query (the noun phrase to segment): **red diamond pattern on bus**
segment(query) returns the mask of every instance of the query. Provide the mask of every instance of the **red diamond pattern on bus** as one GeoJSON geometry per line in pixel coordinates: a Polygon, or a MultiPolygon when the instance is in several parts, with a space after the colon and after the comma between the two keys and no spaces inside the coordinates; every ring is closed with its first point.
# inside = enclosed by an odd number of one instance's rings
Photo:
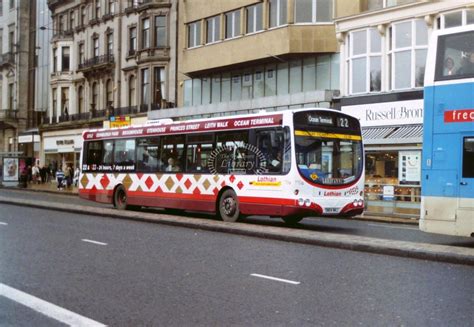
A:
{"type": "Polygon", "coordinates": [[[239,184],[238,182],[237,187],[241,190],[244,186],[245,185],[241,182],[243,181],[239,181],[239,184]]]}
{"type": "Polygon", "coordinates": [[[153,187],[154,183],[153,179],[150,175],[146,180],[145,183],[149,190],[150,189],[153,187]]]}
{"type": "Polygon", "coordinates": [[[184,182],[184,186],[185,186],[187,190],[191,190],[190,189],[192,185],[192,181],[191,183],[190,179],[188,179],[184,182]]]}
{"type": "Polygon", "coordinates": [[[215,187],[213,191],[214,195],[217,195],[219,191],[220,190],[216,187],[216,189],[215,187]]]}
{"type": "Polygon", "coordinates": [[[221,184],[221,187],[224,187],[226,184],[224,180],[221,184]]]}
{"type": "Polygon", "coordinates": [[[101,184],[104,190],[106,189],[110,181],[109,180],[106,174],[104,174],[100,181],[101,184]]]}
{"type": "Polygon", "coordinates": [[[235,179],[235,176],[233,175],[231,175],[229,179],[231,183],[234,183],[235,179]]]}
{"type": "Polygon", "coordinates": [[[201,193],[201,192],[198,187],[196,187],[193,192],[194,195],[200,195],[201,193]]]}
{"type": "Polygon", "coordinates": [[[176,174],[176,177],[178,181],[181,181],[182,177],[183,179],[183,174],[176,174]]]}

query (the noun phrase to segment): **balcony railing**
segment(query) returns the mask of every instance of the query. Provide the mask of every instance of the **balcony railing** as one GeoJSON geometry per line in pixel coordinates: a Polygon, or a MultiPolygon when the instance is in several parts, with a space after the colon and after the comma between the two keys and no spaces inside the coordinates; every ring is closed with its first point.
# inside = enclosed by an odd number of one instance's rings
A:
{"type": "Polygon", "coordinates": [[[11,52],[7,52],[9,53],[5,53],[1,55],[0,56],[0,66],[2,66],[8,64],[14,64],[15,62],[15,55],[11,52]]]}
{"type": "Polygon", "coordinates": [[[53,36],[53,38],[69,38],[73,37],[74,33],[74,31],[73,29],[69,29],[71,30],[57,31],[53,36]]]}
{"type": "Polygon", "coordinates": [[[5,109],[0,109],[0,120],[16,120],[17,118],[17,110],[5,109]]]}
{"type": "Polygon", "coordinates": [[[104,55],[91,58],[86,60],[82,63],[79,64],[78,69],[80,70],[89,68],[102,65],[113,64],[114,62],[114,56],[111,54],[106,54],[108,55],[104,55]]]}

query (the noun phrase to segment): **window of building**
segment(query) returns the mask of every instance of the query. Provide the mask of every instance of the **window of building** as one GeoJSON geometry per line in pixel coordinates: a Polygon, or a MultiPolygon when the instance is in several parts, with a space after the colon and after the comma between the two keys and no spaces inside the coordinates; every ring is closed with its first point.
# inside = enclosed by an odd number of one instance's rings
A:
{"type": "Polygon", "coordinates": [[[146,49],[150,47],[150,19],[148,18],[146,18],[142,20],[142,49],[146,49]]]}
{"type": "Polygon", "coordinates": [[[246,8],[247,18],[247,30],[246,28],[247,33],[253,33],[258,31],[263,30],[263,17],[262,13],[263,9],[263,5],[264,4],[261,3],[254,5],[246,8]]]}
{"type": "Polygon", "coordinates": [[[277,67],[277,94],[280,95],[284,95],[289,93],[289,65],[286,61],[285,63],[279,63],[277,67]]]}
{"type": "Polygon", "coordinates": [[[166,99],[165,98],[164,93],[165,95],[165,69],[162,67],[155,67],[154,70],[154,103],[157,104],[161,105],[162,100],[166,99]]]}
{"type": "Polygon", "coordinates": [[[10,10],[16,9],[15,8],[15,0],[10,0],[9,2],[9,6],[10,10]]]}
{"type": "Polygon", "coordinates": [[[80,10],[81,12],[81,20],[80,22],[83,27],[86,24],[87,20],[87,10],[85,6],[82,6],[80,10]]]}
{"type": "Polygon", "coordinates": [[[99,94],[98,83],[96,82],[94,82],[92,86],[92,90],[91,107],[92,110],[98,110],[98,100],[99,94]]]}
{"type": "Polygon", "coordinates": [[[53,50],[53,72],[57,72],[58,68],[58,50],[59,49],[55,48],[53,50]]]}
{"type": "Polygon", "coordinates": [[[409,21],[393,24],[390,29],[389,35],[391,35],[389,57],[391,64],[391,89],[395,90],[400,89],[404,89],[418,87],[422,87],[424,82],[424,73],[427,50],[428,34],[428,29],[424,20],[416,19],[418,20],[409,21]]]}
{"type": "Polygon", "coordinates": [[[61,32],[65,31],[66,30],[65,21],[65,17],[64,15],[60,15],[58,19],[58,31],[61,32]]]}
{"type": "Polygon", "coordinates": [[[184,81],[184,106],[191,106],[192,104],[192,93],[193,87],[192,89],[193,80],[191,79],[189,79],[184,81]]]}
{"type": "Polygon", "coordinates": [[[108,79],[106,83],[106,105],[107,107],[112,106],[113,106],[113,84],[112,80],[108,79]]]}
{"type": "Polygon", "coordinates": [[[0,1],[0,16],[3,16],[3,1],[0,1]]]}
{"type": "Polygon", "coordinates": [[[265,68],[265,75],[264,79],[265,87],[265,91],[264,89],[265,96],[272,96],[276,95],[276,65],[267,65],[265,68]]]}
{"type": "Polygon", "coordinates": [[[201,45],[201,21],[199,21],[192,23],[188,24],[188,47],[190,48],[195,47],[201,45]]]}
{"type": "Polygon", "coordinates": [[[129,79],[128,90],[128,102],[129,106],[136,106],[136,79],[134,75],[131,75],[129,79]]]}
{"type": "Polygon", "coordinates": [[[241,99],[244,100],[251,99],[253,95],[253,87],[252,74],[250,71],[246,71],[242,76],[242,80],[241,99]]]}
{"type": "Polygon", "coordinates": [[[253,95],[250,96],[253,98],[259,98],[264,96],[265,94],[265,86],[264,79],[265,75],[263,66],[259,66],[261,67],[256,67],[253,73],[253,95]]]}
{"type": "MultiPolygon", "coordinates": [[[[8,36],[8,51],[12,53],[15,52],[15,35],[13,30],[10,30],[8,36]]],[[[14,27],[15,26],[10,26],[9,29],[13,29],[14,27]]]]}
{"type": "Polygon", "coordinates": [[[462,177],[465,178],[474,178],[474,137],[465,137],[463,141],[463,145],[462,172],[462,177]]]}
{"type": "Polygon", "coordinates": [[[101,12],[101,1],[103,0],[95,0],[95,17],[96,19],[100,18],[101,12]]]}
{"type": "Polygon", "coordinates": [[[56,116],[57,104],[57,88],[53,88],[52,91],[52,116],[56,116]]]}
{"type": "Polygon", "coordinates": [[[207,77],[205,77],[201,79],[202,83],[202,99],[201,104],[209,104],[211,100],[211,78],[207,77]]]}
{"type": "Polygon", "coordinates": [[[274,27],[284,25],[288,24],[287,23],[287,0],[270,0],[269,3],[269,15],[270,27],[274,27]]]}
{"type": "Polygon", "coordinates": [[[84,88],[82,85],[78,87],[78,113],[84,113],[84,88]]]}
{"type": "Polygon", "coordinates": [[[107,48],[107,54],[108,56],[112,56],[113,54],[113,34],[114,33],[110,32],[106,34],[107,48]]]}
{"type": "MultiPolygon", "coordinates": [[[[3,30],[4,29],[0,28],[0,54],[3,54],[3,30]]],[[[1,4],[1,0],[0,2],[1,4]]]]}
{"type": "Polygon", "coordinates": [[[207,28],[207,34],[206,43],[211,43],[216,42],[220,40],[220,16],[216,16],[209,18],[206,20],[207,28]]]}
{"type": "Polygon", "coordinates": [[[149,70],[147,67],[146,69],[142,69],[141,73],[141,104],[149,104],[150,102],[150,81],[149,70]]]}
{"type": "Polygon", "coordinates": [[[348,57],[350,91],[351,94],[374,92],[378,92],[381,91],[381,68],[382,48],[381,37],[377,29],[373,28],[359,31],[351,32],[349,38],[349,59],[348,57]]]}
{"type": "Polygon", "coordinates": [[[78,46],[78,54],[79,64],[84,64],[85,58],[85,47],[84,43],[80,43],[78,46]]]}
{"type": "Polygon", "coordinates": [[[295,23],[321,23],[332,22],[333,8],[333,0],[295,0],[295,23]]]}
{"type": "Polygon", "coordinates": [[[71,30],[75,28],[75,13],[74,11],[70,11],[69,16],[69,21],[70,19],[69,25],[69,29],[71,30]]]}
{"type": "Polygon", "coordinates": [[[130,27],[129,32],[129,55],[133,55],[136,53],[137,47],[137,29],[134,25],[134,27],[130,27]]]}
{"type": "Polygon", "coordinates": [[[99,38],[100,37],[96,36],[94,37],[93,38],[93,57],[98,57],[99,55],[99,38]]]}
{"type": "Polygon", "coordinates": [[[241,32],[240,19],[240,10],[236,10],[225,14],[225,20],[226,30],[225,37],[226,39],[233,38],[239,36],[241,32]]]}
{"type": "Polygon", "coordinates": [[[295,59],[297,60],[292,60],[290,61],[289,70],[289,77],[290,75],[289,84],[290,94],[298,93],[302,91],[302,64],[300,59],[295,59]]]}
{"type": "Polygon", "coordinates": [[[219,75],[215,75],[212,77],[211,94],[211,103],[219,103],[221,100],[221,76],[219,75]]]}
{"type": "Polygon", "coordinates": [[[202,84],[201,79],[200,79],[197,78],[192,80],[192,104],[195,105],[200,105],[202,102],[202,84]]]}
{"type": "Polygon", "coordinates": [[[236,73],[232,74],[231,93],[231,99],[232,101],[241,100],[242,86],[242,76],[239,74],[234,74],[236,73]]]}
{"type": "Polygon", "coordinates": [[[474,24],[474,9],[466,9],[458,11],[446,13],[440,15],[441,20],[440,23],[440,28],[448,28],[462,26],[470,24],[474,24]]]}
{"type": "Polygon", "coordinates": [[[14,83],[10,83],[9,85],[8,83],[8,108],[9,110],[13,110],[15,109],[14,104],[14,83]]]}
{"type": "Polygon", "coordinates": [[[69,87],[65,87],[61,88],[61,115],[66,117],[66,119],[68,119],[69,113],[69,87]]]}
{"type": "Polygon", "coordinates": [[[109,14],[113,15],[115,12],[115,0],[108,0],[108,14],[109,14]]]}
{"type": "Polygon", "coordinates": [[[69,71],[70,69],[70,48],[68,47],[62,47],[62,71],[69,71]]]}
{"type": "Polygon", "coordinates": [[[221,77],[221,100],[222,102],[226,102],[230,101],[231,97],[231,77],[230,73],[223,73],[221,77]]]}
{"type": "Polygon", "coordinates": [[[155,16],[155,46],[158,47],[166,47],[167,45],[167,21],[166,16],[162,15],[158,16],[155,16]]]}

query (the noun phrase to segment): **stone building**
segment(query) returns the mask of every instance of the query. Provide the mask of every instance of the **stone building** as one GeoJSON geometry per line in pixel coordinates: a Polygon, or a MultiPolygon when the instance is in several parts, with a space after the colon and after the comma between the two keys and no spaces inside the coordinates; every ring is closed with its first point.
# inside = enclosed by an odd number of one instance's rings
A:
{"type": "Polygon", "coordinates": [[[366,194],[369,211],[400,214],[418,215],[420,207],[421,150],[422,146],[423,116],[423,91],[425,66],[429,37],[434,30],[470,24],[474,24],[474,2],[469,0],[361,0],[352,2],[360,8],[360,12],[353,15],[340,15],[335,19],[337,38],[340,44],[341,64],[340,86],[341,96],[335,100],[335,106],[344,112],[357,116],[361,121],[366,154],[366,194]]]}
{"type": "Polygon", "coordinates": [[[336,38],[333,16],[345,16],[359,12],[359,8],[349,0],[334,1],[330,0],[237,0],[233,1],[217,0],[212,2],[201,0],[179,0],[177,103],[178,109],[170,111],[156,111],[148,113],[151,120],[169,117],[184,119],[253,112],[264,110],[270,111],[296,107],[331,107],[334,95],[339,91],[339,47],[336,38]]]}
{"type": "Polygon", "coordinates": [[[34,76],[35,45],[34,40],[34,25],[36,18],[35,12],[37,3],[42,1],[8,0],[0,0],[0,153],[17,152],[32,156],[32,146],[28,147],[20,142],[19,137],[21,133],[36,126],[37,118],[34,109],[34,80],[29,79],[34,76]]]}
{"type": "Polygon", "coordinates": [[[51,92],[49,109],[41,128],[42,136],[42,158],[46,163],[61,164],[69,163],[77,165],[82,144],[82,133],[85,129],[102,127],[120,121],[125,124],[146,121],[148,111],[160,111],[175,106],[176,98],[176,5],[174,1],[164,0],[119,1],[115,0],[48,0],[53,22],[53,37],[51,41],[51,77],[50,88],[51,92]]]}

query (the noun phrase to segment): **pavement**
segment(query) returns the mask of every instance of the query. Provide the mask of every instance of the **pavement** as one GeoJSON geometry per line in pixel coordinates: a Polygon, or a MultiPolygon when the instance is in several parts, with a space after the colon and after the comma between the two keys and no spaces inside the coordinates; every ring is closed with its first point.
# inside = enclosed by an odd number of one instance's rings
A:
{"type": "MultiPolygon", "coordinates": [[[[401,217],[393,215],[388,215],[382,216],[379,214],[370,213],[366,212],[367,213],[351,218],[340,218],[343,219],[352,219],[366,221],[380,222],[401,224],[418,225],[419,217],[415,216],[409,216],[401,217]]],[[[53,182],[49,183],[37,184],[28,184],[27,188],[21,189],[27,191],[52,193],[76,196],[78,195],[78,188],[74,186],[60,190],[57,188],[57,184],[53,182]]]]}
{"type": "MultiPolygon", "coordinates": [[[[157,223],[174,226],[179,226],[197,229],[242,235],[334,248],[396,256],[468,265],[474,266],[474,249],[470,247],[463,247],[382,239],[352,235],[344,235],[297,229],[234,223],[230,223],[213,220],[144,212],[140,211],[120,211],[115,209],[63,203],[55,203],[53,208],[50,201],[43,201],[4,197],[0,196],[0,203],[5,203],[30,207],[56,210],[60,211],[141,221],[157,223]]],[[[57,190],[54,184],[41,184],[39,185],[29,185],[25,191],[50,192],[72,195],[77,195],[77,188],[57,190]]],[[[372,219],[365,217],[359,217],[358,219],[372,219]]],[[[402,219],[405,224],[407,219],[402,219]]]]}

